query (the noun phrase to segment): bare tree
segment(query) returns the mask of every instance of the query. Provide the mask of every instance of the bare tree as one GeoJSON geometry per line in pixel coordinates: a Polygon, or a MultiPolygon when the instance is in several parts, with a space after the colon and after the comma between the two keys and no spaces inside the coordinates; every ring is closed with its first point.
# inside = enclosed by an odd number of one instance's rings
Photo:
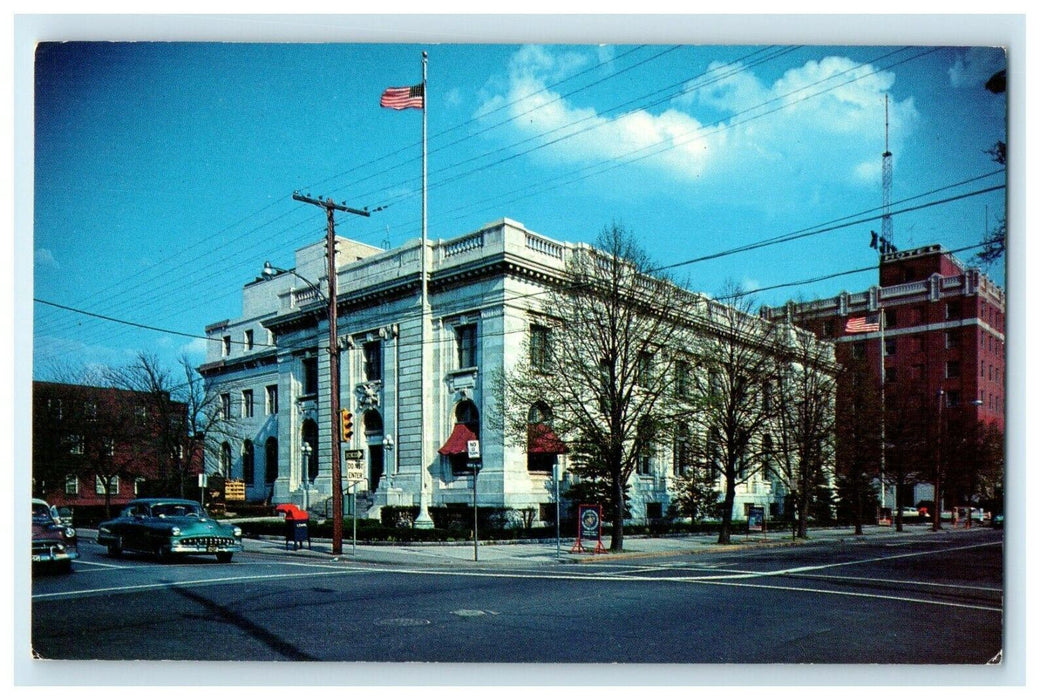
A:
{"type": "Polygon", "coordinates": [[[140,352],[134,361],[126,367],[110,370],[109,377],[114,386],[141,393],[149,403],[148,424],[138,437],[137,449],[157,466],[158,487],[165,492],[186,496],[193,474],[201,468],[203,453],[217,443],[216,437],[227,435],[228,421],[220,409],[218,396],[208,390],[203,379],[185,356],[179,362],[181,376],[162,366],[155,356],[140,352]]]}
{"type": "Polygon", "coordinates": [[[846,356],[841,359],[837,384],[836,439],[836,482],[842,511],[854,526],[856,535],[863,534],[863,525],[872,515],[871,506],[879,500],[871,488],[874,480],[883,481],[884,476],[881,472],[881,457],[883,449],[882,419],[883,409],[879,390],[864,360],[846,356]]]}
{"type": "Polygon", "coordinates": [[[720,472],[725,488],[718,544],[729,544],[731,540],[731,524],[737,487],[751,478],[763,467],[762,450],[758,437],[773,418],[775,409],[770,388],[776,377],[776,365],[773,352],[775,344],[775,326],[753,315],[754,307],[737,285],[730,285],[720,298],[726,303],[708,305],[707,319],[708,331],[704,336],[707,378],[705,385],[705,410],[695,416],[699,431],[704,429],[706,436],[704,447],[706,462],[720,472]]]}
{"type": "Polygon", "coordinates": [[[829,468],[834,463],[836,371],[833,348],[817,338],[811,333],[783,323],[779,329],[775,354],[775,379],[773,383],[773,424],[778,443],[767,456],[775,466],[779,479],[790,489],[797,512],[797,536],[806,539],[808,514],[818,485],[824,481],[829,468]]]}
{"type": "Polygon", "coordinates": [[[536,407],[548,407],[544,420],[549,420],[563,439],[586,455],[586,467],[610,490],[611,551],[622,550],[627,483],[637,469],[645,470],[659,447],[669,443],[682,407],[674,391],[680,364],[693,360],[694,349],[692,326],[698,297],[656,270],[630,233],[615,225],[602,231],[594,248],[581,248],[567,264],[564,278],[550,290],[535,317],[537,325],[546,324],[551,342],[539,353],[533,336],[531,355],[505,373],[500,382],[501,404],[498,409],[507,432],[523,442],[535,421],[536,407]]]}

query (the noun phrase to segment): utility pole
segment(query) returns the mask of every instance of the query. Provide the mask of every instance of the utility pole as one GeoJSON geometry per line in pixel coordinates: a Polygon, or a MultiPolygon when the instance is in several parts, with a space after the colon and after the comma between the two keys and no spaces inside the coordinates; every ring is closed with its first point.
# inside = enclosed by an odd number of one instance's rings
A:
{"type": "Polygon", "coordinates": [[[326,243],[328,290],[327,298],[328,306],[329,342],[328,346],[330,373],[330,420],[332,463],[332,507],[333,513],[332,554],[339,556],[342,552],[343,529],[341,459],[340,410],[340,372],[339,351],[337,339],[337,274],[335,260],[335,234],[334,211],[341,211],[367,217],[371,216],[369,211],[347,207],[344,202],[337,204],[329,198],[325,201],[321,198],[315,199],[308,195],[301,195],[295,192],[292,199],[324,208],[327,216],[327,230],[326,243]]]}

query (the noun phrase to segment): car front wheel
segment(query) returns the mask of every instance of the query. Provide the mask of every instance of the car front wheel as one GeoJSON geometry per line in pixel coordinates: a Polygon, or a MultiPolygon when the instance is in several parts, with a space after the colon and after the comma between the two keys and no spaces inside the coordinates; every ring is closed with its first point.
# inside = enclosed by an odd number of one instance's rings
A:
{"type": "Polygon", "coordinates": [[[116,558],[122,554],[122,548],[119,540],[108,544],[107,549],[108,556],[116,558]]]}
{"type": "Polygon", "coordinates": [[[231,552],[222,552],[216,554],[218,562],[223,563],[228,563],[232,561],[233,555],[231,552]]]}

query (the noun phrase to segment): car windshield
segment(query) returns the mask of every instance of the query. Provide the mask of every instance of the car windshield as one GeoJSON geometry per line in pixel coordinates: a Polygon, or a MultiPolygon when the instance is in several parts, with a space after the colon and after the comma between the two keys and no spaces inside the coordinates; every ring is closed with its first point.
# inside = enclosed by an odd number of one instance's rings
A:
{"type": "Polygon", "coordinates": [[[201,515],[200,507],[196,504],[178,502],[180,503],[163,503],[155,504],[152,508],[152,515],[155,517],[191,517],[201,515]]]}
{"type": "Polygon", "coordinates": [[[33,522],[48,523],[53,522],[53,518],[49,506],[43,503],[32,503],[32,516],[33,522]]]}

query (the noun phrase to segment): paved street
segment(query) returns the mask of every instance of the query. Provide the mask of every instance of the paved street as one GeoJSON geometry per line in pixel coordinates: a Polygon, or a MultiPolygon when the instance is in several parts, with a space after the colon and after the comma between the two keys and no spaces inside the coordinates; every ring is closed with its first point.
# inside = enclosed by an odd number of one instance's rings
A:
{"type": "Polygon", "coordinates": [[[498,662],[793,663],[987,664],[1002,648],[1002,533],[987,529],[933,533],[923,527],[899,537],[882,531],[860,540],[839,531],[822,532],[800,547],[786,541],[754,538],[724,550],[697,538],[627,541],[627,556],[555,558],[553,544],[481,546],[479,562],[472,562],[472,546],[359,547],[356,556],[331,557],[329,543],[316,542],[312,551],[289,552],[278,542],[255,542],[229,565],[203,557],[166,565],[145,557],[108,558],[101,548],[87,540],[73,575],[37,577],[33,584],[32,642],[36,655],[52,659],[155,659],[498,662]]]}

